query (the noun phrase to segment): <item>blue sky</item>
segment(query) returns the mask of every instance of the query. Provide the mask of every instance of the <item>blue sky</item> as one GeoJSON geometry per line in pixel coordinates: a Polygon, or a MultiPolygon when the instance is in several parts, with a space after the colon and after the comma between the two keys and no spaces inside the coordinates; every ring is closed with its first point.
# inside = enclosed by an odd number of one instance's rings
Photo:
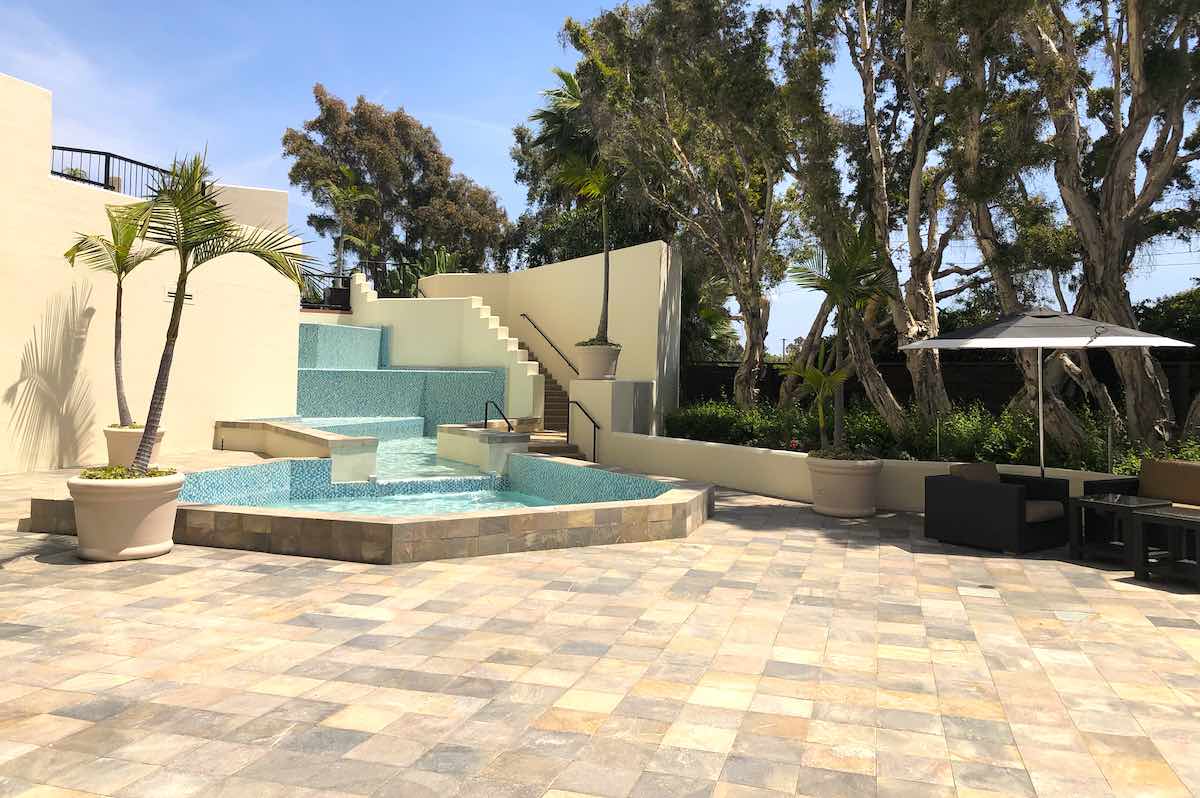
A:
{"type": "MultiPolygon", "coordinates": [[[[314,3],[310,2],[211,2],[200,4],[161,4],[151,13],[115,13],[111,4],[68,2],[29,4],[0,1],[0,71],[45,87],[54,92],[55,144],[112,151],[152,163],[168,164],[173,155],[206,148],[215,174],[227,183],[287,189],[287,164],[281,156],[280,137],[288,126],[298,127],[315,111],[310,88],[318,81],[349,102],[359,94],[390,107],[401,105],[435,131],[458,170],[495,191],[512,218],[524,208],[524,191],[513,180],[510,131],[539,104],[539,90],[552,84],[551,66],[571,67],[575,55],[562,47],[558,35],[566,15],[588,18],[608,4],[575,0],[314,3]]],[[[1200,248],[1172,245],[1145,257],[1131,286],[1136,299],[1182,290],[1200,270],[1200,248]]],[[[769,351],[806,332],[818,300],[810,293],[785,285],[776,292],[768,341],[769,351]]],[[[862,106],[853,78],[843,66],[834,78],[832,95],[846,110],[862,106]]],[[[304,225],[310,201],[294,188],[290,192],[291,222],[307,238],[316,238],[304,225]]],[[[979,254],[965,244],[950,251],[957,263],[977,262],[979,254]]],[[[324,255],[329,245],[317,240],[309,250],[324,255]]]]}

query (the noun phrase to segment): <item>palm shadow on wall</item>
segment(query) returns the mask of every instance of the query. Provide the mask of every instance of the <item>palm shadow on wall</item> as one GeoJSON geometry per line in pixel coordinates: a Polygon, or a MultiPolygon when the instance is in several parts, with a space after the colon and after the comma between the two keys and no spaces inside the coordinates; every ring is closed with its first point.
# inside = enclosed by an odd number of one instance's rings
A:
{"type": "Polygon", "coordinates": [[[19,377],[5,391],[2,397],[4,404],[13,408],[10,424],[18,456],[25,468],[38,468],[48,463],[51,467],[60,468],[79,464],[89,441],[94,423],[94,404],[90,382],[81,367],[90,325],[96,309],[90,305],[91,287],[78,284],[51,297],[38,324],[34,328],[21,353],[19,377]]]}

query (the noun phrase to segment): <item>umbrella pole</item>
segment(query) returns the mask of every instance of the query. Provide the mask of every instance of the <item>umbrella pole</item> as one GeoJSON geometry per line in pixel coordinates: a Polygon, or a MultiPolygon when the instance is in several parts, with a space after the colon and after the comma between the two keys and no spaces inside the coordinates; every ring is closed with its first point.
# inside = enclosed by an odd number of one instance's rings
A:
{"type": "Polygon", "coordinates": [[[1037,353],[1038,383],[1038,428],[1039,460],[1041,472],[1041,476],[1045,478],[1044,443],[1044,405],[1043,382],[1043,349],[1038,346],[1037,353]]]}

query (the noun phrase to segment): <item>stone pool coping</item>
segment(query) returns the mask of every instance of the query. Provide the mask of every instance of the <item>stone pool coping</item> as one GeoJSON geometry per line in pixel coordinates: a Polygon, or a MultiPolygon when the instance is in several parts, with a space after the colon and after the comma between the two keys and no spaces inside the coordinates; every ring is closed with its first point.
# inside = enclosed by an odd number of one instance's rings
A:
{"type": "MultiPolygon", "coordinates": [[[[653,499],[542,506],[433,516],[348,516],[342,513],[225,505],[180,504],[176,517],[174,539],[176,543],[377,564],[392,564],[581,546],[640,542],[685,537],[709,518],[715,502],[715,486],[670,477],[648,476],[671,487],[653,499]]],[[[75,534],[74,506],[70,498],[32,498],[30,530],[64,534],[75,534]]],[[[527,456],[581,468],[595,468],[618,473],[633,473],[624,469],[536,453],[527,456]]]]}

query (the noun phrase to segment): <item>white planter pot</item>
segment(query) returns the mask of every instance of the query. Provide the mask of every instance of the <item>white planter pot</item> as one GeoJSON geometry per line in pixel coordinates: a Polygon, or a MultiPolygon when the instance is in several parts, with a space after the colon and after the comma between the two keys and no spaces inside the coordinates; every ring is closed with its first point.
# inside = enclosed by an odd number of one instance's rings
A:
{"type": "Polygon", "coordinates": [[[883,466],[882,460],[833,460],[810,456],[807,460],[811,479],[814,510],[820,514],[838,517],[867,517],[875,514],[878,478],[883,466]]]}
{"type": "Polygon", "coordinates": [[[110,480],[73,477],[67,482],[74,504],[79,556],[85,560],[108,561],[147,558],[164,554],[172,548],[178,496],[185,480],[182,473],[168,476],[110,480]]]}
{"type": "Polygon", "coordinates": [[[579,370],[578,379],[591,380],[599,380],[614,379],[621,347],[613,345],[597,345],[581,346],[577,345],[575,349],[579,370]]]}
{"type": "MultiPolygon", "coordinates": [[[[105,427],[104,432],[107,446],[109,466],[130,466],[142,439],[143,429],[137,428],[105,427]]],[[[156,440],[153,447],[151,457],[151,463],[158,462],[161,447],[166,430],[160,427],[157,432],[156,440]]]]}

